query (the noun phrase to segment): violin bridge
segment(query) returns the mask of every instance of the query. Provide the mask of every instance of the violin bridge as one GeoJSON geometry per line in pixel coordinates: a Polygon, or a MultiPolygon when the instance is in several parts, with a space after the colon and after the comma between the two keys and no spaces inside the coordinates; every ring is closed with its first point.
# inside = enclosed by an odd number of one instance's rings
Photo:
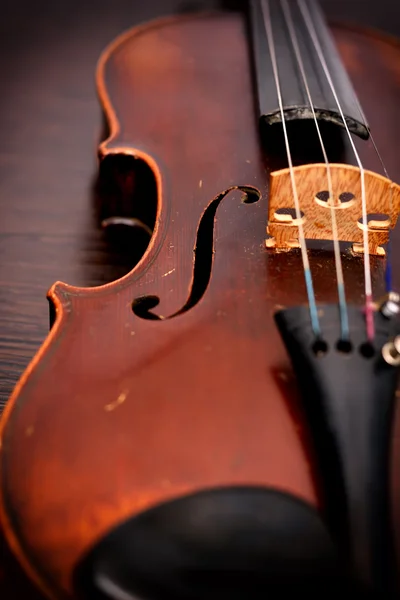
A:
{"type": "MultiPolygon", "coordinates": [[[[361,180],[360,170],[355,166],[340,164],[330,164],[332,198],[328,190],[327,166],[323,163],[296,167],[293,170],[300,210],[299,215],[294,207],[292,182],[289,168],[271,173],[267,233],[269,237],[266,241],[266,247],[281,251],[288,251],[299,246],[299,227],[301,223],[306,240],[333,240],[332,208],[335,212],[338,241],[353,243],[353,252],[359,254],[364,253],[361,180]]],[[[384,256],[385,252],[383,246],[388,242],[390,229],[396,225],[400,207],[400,186],[380,175],[370,171],[365,171],[365,186],[367,210],[368,248],[369,254],[384,256]]]]}

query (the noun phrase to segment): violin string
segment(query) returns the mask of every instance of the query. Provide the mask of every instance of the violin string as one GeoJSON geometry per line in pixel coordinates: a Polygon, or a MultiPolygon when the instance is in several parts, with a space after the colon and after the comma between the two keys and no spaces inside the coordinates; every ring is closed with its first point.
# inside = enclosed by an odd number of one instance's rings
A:
{"type": "Polygon", "coordinates": [[[341,328],[341,339],[347,341],[349,338],[349,325],[343,272],[338,233],[336,214],[336,210],[333,204],[333,189],[331,169],[322,135],[315,111],[299,45],[288,0],[281,0],[282,8],[292,44],[300,71],[312,113],[326,167],[330,207],[336,272],[338,293],[341,328]]]}
{"type": "Polygon", "coordinates": [[[392,223],[393,205],[393,181],[389,174],[372,132],[369,127],[363,110],[358,97],[353,89],[353,97],[361,117],[362,122],[369,133],[369,136],[385,176],[391,183],[390,190],[389,215],[390,219],[386,256],[385,281],[385,287],[388,294],[393,291],[392,268],[392,256],[391,252],[392,230],[391,221],[392,223]]]}
{"type": "Polygon", "coordinates": [[[295,207],[296,218],[298,222],[299,241],[300,245],[308,299],[310,310],[310,315],[312,328],[316,337],[319,338],[321,334],[312,278],[307,251],[297,189],[286,124],[282,96],[274,39],[271,20],[269,0],[262,0],[261,4],[265,28],[266,30],[273,71],[277,93],[280,113],[281,117],[286,151],[289,168],[291,184],[295,207]]]}
{"type": "Polygon", "coordinates": [[[386,290],[388,294],[393,291],[392,268],[392,256],[391,252],[392,230],[391,221],[392,223],[393,205],[393,182],[388,172],[383,160],[381,153],[380,153],[374,138],[371,131],[370,133],[370,138],[382,167],[385,175],[387,179],[391,181],[390,190],[389,217],[390,221],[389,226],[387,247],[386,254],[385,284],[386,290]]]}
{"type": "MultiPolygon", "coordinates": [[[[391,251],[392,231],[392,226],[391,226],[393,210],[393,182],[389,174],[371,131],[369,129],[370,138],[382,167],[384,173],[387,179],[391,182],[390,189],[389,215],[390,223],[389,222],[388,239],[386,253],[385,283],[386,291],[389,295],[393,290],[392,269],[392,255],[391,251]]],[[[362,116],[363,114],[360,104],[359,109],[362,116]]],[[[365,118],[364,119],[364,125],[366,125],[365,118]]]]}
{"type": "Polygon", "coordinates": [[[353,150],[360,173],[362,210],[363,236],[364,262],[365,296],[365,312],[367,336],[370,342],[374,339],[375,333],[373,312],[374,308],[372,296],[372,285],[369,248],[368,222],[365,181],[365,171],[355,145],[341,106],[335,87],[332,80],[316,30],[314,26],[308,6],[304,0],[296,0],[301,12],[326,77],[333,95],[353,150]]]}

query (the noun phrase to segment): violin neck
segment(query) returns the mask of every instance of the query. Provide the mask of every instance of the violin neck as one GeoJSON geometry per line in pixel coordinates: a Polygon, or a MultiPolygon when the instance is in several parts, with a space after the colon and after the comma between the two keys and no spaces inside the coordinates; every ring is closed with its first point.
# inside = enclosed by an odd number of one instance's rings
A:
{"type": "Polygon", "coordinates": [[[352,85],[333,40],[324,17],[317,2],[313,0],[250,0],[250,26],[252,36],[258,100],[261,120],[269,125],[282,122],[282,112],[279,106],[279,94],[281,95],[285,120],[289,121],[315,118],[344,127],[343,115],[351,131],[366,140],[369,136],[369,129],[352,85]]]}

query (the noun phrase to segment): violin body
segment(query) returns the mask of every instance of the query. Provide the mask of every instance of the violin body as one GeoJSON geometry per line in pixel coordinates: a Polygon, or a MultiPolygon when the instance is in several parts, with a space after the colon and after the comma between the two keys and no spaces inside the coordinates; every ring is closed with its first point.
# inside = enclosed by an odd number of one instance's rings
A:
{"type": "MultiPolygon", "coordinates": [[[[323,505],[313,446],[289,358],[272,317],[280,307],[305,304],[306,293],[299,252],[270,252],[265,248],[269,179],[275,161],[260,142],[251,57],[245,19],[241,13],[220,13],[175,17],[157,21],[123,34],[102,54],[97,75],[98,91],[109,127],[109,135],[99,146],[100,168],[130,156],[136,166],[132,186],[134,203],[156,202],[154,230],[146,252],[131,273],[111,284],[85,290],[57,282],[48,293],[54,317],[50,334],[24,374],[6,408],[1,423],[1,520],[10,546],[36,583],[52,598],[73,598],[74,570],[95,544],[120,524],[161,504],[208,490],[236,487],[271,489],[289,494],[319,511],[323,505]]],[[[400,135],[398,118],[400,46],[376,35],[337,27],[332,31],[394,181],[400,181],[397,141],[400,135]]],[[[310,256],[320,303],[329,304],[336,302],[333,255],[321,249],[310,256]]],[[[349,252],[343,258],[349,303],[360,304],[363,293],[363,263],[349,252]]],[[[370,257],[376,295],[384,294],[382,257],[370,257]]],[[[400,273],[399,235],[393,232],[393,271],[400,273]]]]}

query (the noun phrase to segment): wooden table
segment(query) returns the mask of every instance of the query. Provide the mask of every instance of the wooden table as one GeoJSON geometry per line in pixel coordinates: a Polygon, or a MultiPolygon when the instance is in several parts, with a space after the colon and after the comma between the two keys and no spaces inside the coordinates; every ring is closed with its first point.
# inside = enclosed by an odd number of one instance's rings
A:
{"type": "MultiPolygon", "coordinates": [[[[59,280],[82,286],[100,285],[121,276],[131,267],[129,259],[107,241],[99,225],[96,185],[96,147],[101,134],[101,114],[95,91],[94,76],[97,59],[105,46],[122,31],[154,16],[173,12],[179,3],[175,0],[156,0],[152,2],[136,2],[132,0],[85,0],[39,0],[23,4],[10,0],[3,0],[0,24],[0,72],[1,76],[0,119],[0,412],[25,367],[47,334],[49,317],[45,295],[52,282],[59,280]]],[[[0,596],[2,600],[39,600],[40,596],[30,586],[0,538],[0,596]]],[[[399,7],[389,0],[386,11],[381,10],[382,2],[325,0],[331,14],[343,14],[344,5],[350,15],[356,16],[362,7],[362,19],[400,31],[399,7]]],[[[218,6],[218,0],[180,3],[188,6],[218,6]]]]}

